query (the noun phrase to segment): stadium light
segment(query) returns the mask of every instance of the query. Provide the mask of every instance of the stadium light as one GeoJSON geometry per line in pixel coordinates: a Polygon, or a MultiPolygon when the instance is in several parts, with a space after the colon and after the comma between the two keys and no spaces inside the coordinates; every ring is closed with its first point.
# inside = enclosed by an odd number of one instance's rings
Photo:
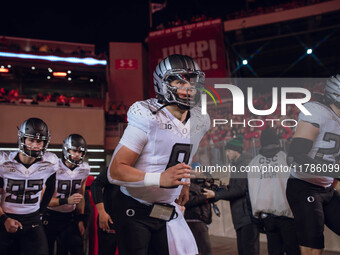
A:
{"type": "Polygon", "coordinates": [[[7,68],[0,68],[0,73],[8,73],[9,71],[9,69],[7,68]]]}
{"type": "Polygon", "coordinates": [[[32,54],[16,53],[4,52],[0,52],[0,57],[17,58],[23,59],[27,59],[44,60],[54,62],[58,62],[58,61],[71,63],[78,64],[83,64],[92,66],[93,65],[102,65],[106,66],[108,61],[104,60],[100,60],[89,57],[84,58],[70,57],[62,57],[50,55],[36,55],[32,54]]]}
{"type": "Polygon", "coordinates": [[[67,75],[67,73],[65,72],[53,72],[53,76],[58,77],[66,77],[67,75]]]}

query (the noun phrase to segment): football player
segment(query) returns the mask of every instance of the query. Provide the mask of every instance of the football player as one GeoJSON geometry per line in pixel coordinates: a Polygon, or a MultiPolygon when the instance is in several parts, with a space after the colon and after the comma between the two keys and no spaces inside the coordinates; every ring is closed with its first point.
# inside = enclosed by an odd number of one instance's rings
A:
{"type": "Polygon", "coordinates": [[[0,153],[0,180],[1,184],[0,233],[0,248],[1,254],[21,254],[20,249],[23,254],[48,254],[47,240],[40,219],[40,214],[47,206],[54,192],[55,180],[55,173],[57,169],[58,157],[54,154],[46,151],[50,141],[50,133],[45,122],[37,118],[30,118],[23,122],[18,131],[18,139],[19,151],[7,153],[7,152],[0,153]]]}
{"type": "Polygon", "coordinates": [[[54,243],[57,238],[59,238],[64,250],[70,251],[71,255],[79,255],[84,254],[83,243],[82,237],[84,233],[84,210],[85,202],[84,198],[86,179],[89,174],[90,170],[88,163],[84,162],[87,149],[87,145],[85,140],[80,134],[71,134],[64,140],[62,150],[63,154],[63,158],[59,160],[59,167],[56,176],[55,192],[44,215],[43,225],[44,224],[49,247],[49,254],[54,255],[54,243]]]}
{"type": "Polygon", "coordinates": [[[295,165],[291,173],[292,177],[288,180],[286,193],[288,201],[293,213],[301,251],[302,255],[309,254],[321,254],[324,247],[324,238],[323,233],[325,224],[336,234],[340,235],[340,221],[338,216],[340,209],[340,193],[332,187],[335,183],[333,176],[339,178],[340,132],[340,74],[327,79],[324,96],[320,102],[309,102],[304,105],[312,115],[307,115],[300,113],[297,127],[288,154],[288,163],[295,165]]]}
{"type": "Polygon", "coordinates": [[[189,164],[198,147],[199,142],[210,126],[209,115],[201,115],[200,110],[196,105],[200,96],[198,86],[201,86],[204,80],[204,74],[196,62],[190,56],[172,55],[160,61],[154,72],[154,88],[158,97],[134,103],[128,111],[128,125],[113,155],[108,172],[108,181],[122,186],[118,196],[120,202],[115,209],[114,221],[117,229],[119,255],[132,254],[198,254],[197,247],[193,236],[176,202],[180,205],[184,205],[188,199],[191,168],[189,164]]]}

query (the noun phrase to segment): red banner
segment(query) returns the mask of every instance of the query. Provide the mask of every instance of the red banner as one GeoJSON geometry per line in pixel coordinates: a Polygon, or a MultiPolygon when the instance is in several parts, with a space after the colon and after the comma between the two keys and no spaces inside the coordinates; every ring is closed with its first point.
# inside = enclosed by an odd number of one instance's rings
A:
{"type": "Polygon", "coordinates": [[[157,64],[164,58],[173,54],[179,54],[191,56],[197,61],[201,68],[209,78],[222,78],[227,77],[227,71],[225,59],[225,50],[223,36],[222,24],[221,19],[207,21],[188,25],[151,32],[149,34],[149,60],[151,73],[152,74],[157,64]]]}

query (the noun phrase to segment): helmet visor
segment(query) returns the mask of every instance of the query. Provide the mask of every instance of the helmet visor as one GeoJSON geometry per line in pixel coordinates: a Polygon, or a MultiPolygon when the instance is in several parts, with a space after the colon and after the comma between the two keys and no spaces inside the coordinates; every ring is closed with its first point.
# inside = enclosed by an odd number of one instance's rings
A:
{"type": "Polygon", "coordinates": [[[178,80],[189,83],[191,87],[202,87],[204,83],[205,75],[203,72],[199,71],[195,71],[183,69],[173,69],[168,71],[167,71],[164,76],[163,81],[164,81],[169,84],[174,81],[178,80]]]}

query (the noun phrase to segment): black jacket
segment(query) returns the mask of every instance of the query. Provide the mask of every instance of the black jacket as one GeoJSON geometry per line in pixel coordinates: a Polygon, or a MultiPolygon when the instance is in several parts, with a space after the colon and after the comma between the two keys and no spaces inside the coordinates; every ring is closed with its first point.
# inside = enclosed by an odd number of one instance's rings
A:
{"type": "Polygon", "coordinates": [[[200,220],[207,224],[209,224],[212,222],[212,218],[211,205],[206,198],[201,192],[202,186],[193,182],[190,184],[189,195],[189,200],[185,205],[186,210],[184,215],[185,219],[195,219],[200,220]]]}
{"type": "MultiPolygon", "coordinates": [[[[229,184],[226,190],[217,191],[215,194],[215,202],[221,199],[230,201],[231,212],[233,221],[234,227],[237,230],[242,227],[251,223],[252,223],[251,210],[248,194],[248,190],[247,173],[236,172],[238,173],[231,173],[229,184]]],[[[232,166],[235,166],[238,171],[241,166],[247,166],[251,160],[251,156],[248,154],[242,153],[238,160],[234,162],[232,162],[232,166]]]]}

